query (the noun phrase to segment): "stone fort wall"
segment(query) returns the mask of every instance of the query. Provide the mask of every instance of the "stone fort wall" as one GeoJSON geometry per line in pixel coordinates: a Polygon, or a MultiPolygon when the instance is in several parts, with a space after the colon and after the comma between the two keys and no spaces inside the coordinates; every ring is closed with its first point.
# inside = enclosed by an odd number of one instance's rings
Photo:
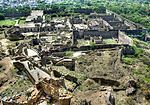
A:
{"type": "Polygon", "coordinates": [[[100,36],[104,39],[117,38],[118,40],[118,31],[105,31],[91,30],[78,30],[80,31],[75,30],[74,32],[73,30],[73,37],[76,39],[81,39],[87,36],[93,37],[96,36],[100,36]]]}

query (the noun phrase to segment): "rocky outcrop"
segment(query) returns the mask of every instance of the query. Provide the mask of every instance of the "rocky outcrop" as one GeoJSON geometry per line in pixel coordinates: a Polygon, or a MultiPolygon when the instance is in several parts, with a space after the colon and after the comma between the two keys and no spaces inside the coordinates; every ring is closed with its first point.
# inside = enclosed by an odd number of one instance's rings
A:
{"type": "Polygon", "coordinates": [[[133,80],[129,80],[128,82],[127,80],[126,87],[126,94],[127,96],[135,94],[135,93],[137,90],[137,85],[135,81],[133,80]]]}

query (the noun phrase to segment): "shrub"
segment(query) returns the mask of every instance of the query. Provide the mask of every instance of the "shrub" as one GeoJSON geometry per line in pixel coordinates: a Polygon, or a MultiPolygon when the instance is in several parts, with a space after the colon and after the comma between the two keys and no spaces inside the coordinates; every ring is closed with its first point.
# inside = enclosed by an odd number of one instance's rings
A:
{"type": "Polygon", "coordinates": [[[139,57],[143,52],[143,50],[142,49],[135,46],[132,46],[133,50],[135,51],[134,55],[135,57],[139,57]]]}

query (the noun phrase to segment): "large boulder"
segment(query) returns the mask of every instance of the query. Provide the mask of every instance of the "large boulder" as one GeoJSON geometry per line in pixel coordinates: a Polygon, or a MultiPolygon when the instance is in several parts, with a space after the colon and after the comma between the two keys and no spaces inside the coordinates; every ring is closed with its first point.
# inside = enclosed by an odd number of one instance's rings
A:
{"type": "Polygon", "coordinates": [[[129,80],[128,82],[127,80],[126,87],[126,94],[127,96],[135,94],[135,93],[137,89],[137,85],[135,81],[133,80],[129,80]]]}

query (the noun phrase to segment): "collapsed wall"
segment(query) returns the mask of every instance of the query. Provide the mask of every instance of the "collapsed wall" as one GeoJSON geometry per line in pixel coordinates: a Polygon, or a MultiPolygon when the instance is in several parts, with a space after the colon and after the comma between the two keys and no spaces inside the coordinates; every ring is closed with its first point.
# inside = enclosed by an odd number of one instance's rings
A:
{"type": "Polygon", "coordinates": [[[136,38],[144,41],[146,37],[147,30],[145,29],[135,29],[133,30],[123,30],[121,31],[125,33],[125,34],[134,38],[136,38]]]}
{"type": "Polygon", "coordinates": [[[121,31],[119,31],[119,43],[126,44],[127,44],[131,46],[133,45],[133,40],[123,32],[121,31]]]}
{"type": "Polygon", "coordinates": [[[106,13],[112,15],[113,15],[124,22],[124,24],[128,26],[132,29],[140,29],[144,28],[145,30],[145,27],[137,23],[135,23],[119,15],[112,11],[108,10],[106,10],[106,13]]]}
{"type": "MultiPolygon", "coordinates": [[[[70,105],[71,100],[72,96],[68,94],[61,95],[63,94],[60,93],[60,89],[63,82],[61,81],[63,80],[51,78],[50,79],[46,78],[43,79],[40,79],[42,80],[38,82],[34,88],[29,88],[31,89],[27,90],[28,95],[26,96],[22,94],[19,94],[15,96],[11,97],[6,97],[2,98],[2,103],[0,104],[5,105],[34,105],[40,102],[41,99],[44,94],[46,94],[47,97],[51,97],[52,99],[57,101],[59,104],[60,105],[70,105]]],[[[45,99],[46,101],[46,98],[45,99]]]]}

